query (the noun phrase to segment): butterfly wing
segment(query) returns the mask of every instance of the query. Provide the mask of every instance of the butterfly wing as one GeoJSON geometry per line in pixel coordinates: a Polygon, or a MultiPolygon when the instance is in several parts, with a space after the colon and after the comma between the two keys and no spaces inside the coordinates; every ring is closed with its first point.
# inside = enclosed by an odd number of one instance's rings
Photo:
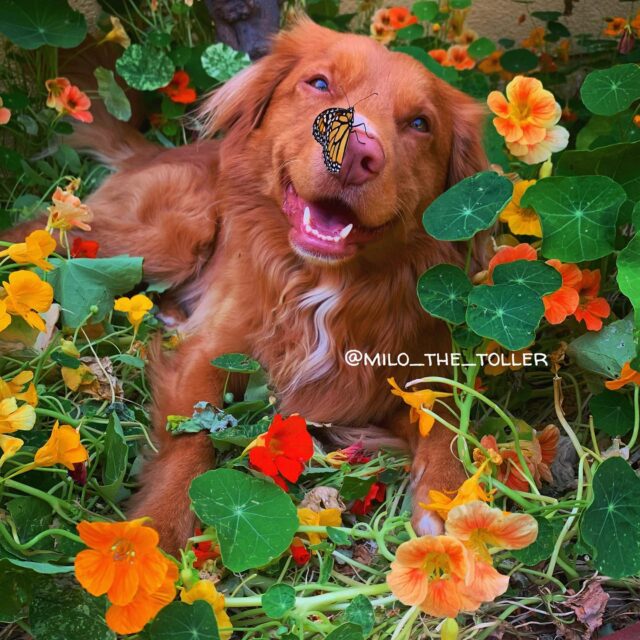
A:
{"type": "Polygon", "coordinates": [[[319,144],[324,145],[326,141],[328,127],[335,116],[336,108],[330,108],[320,113],[316,118],[313,125],[313,134],[314,138],[319,144]]]}
{"type": "Polygon", "coordinates": [[[332,173],[339,173],[344,157],[349,137],[353,127],[354,115],[354,111],[351,107],[350,109],[336,109],[334,116],[328,124],[325,143],[323,145],[323,159],[328,170],[332,173]]]}

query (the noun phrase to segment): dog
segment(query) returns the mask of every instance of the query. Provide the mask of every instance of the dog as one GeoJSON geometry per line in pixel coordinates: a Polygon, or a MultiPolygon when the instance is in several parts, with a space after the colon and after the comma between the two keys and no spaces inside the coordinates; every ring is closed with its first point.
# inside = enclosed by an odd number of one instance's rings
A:
{"type": "Polygon", "coordinates": [[[153,420],[158,453],[144,465],[141,490],[133,497],[129,515],[151,517],[164,549],[173,553],[193,534],[195,521],[188,497],[189,481],[214,466],[214,451],[207,434],[172,436],[164,429],[168,414],[191,415],[194,403],[204,400],[220,406],[226,373],[211,366],[211,359],[229,352],[242,352],[258,360],[268,373],[281,414],[299,413],[309,421],[331,424],[338,440],[387,433],[390,440],[401,438],[412,451],[413,526],[421,534],[442,532],[442,521],[418,506],[430,489],[456,490],[466,476],[451,450],[453,433],[437,423],[426,439],[409,420],[409,408],[391,392],[387,379],[393,376],[401,386],[413,377],[447,374],[438,367],[350,366],[343,355],[352,348],[368,354],[408,354],[412,362],[424,361],[424,353],[448,352],[451,341],[446,326],[421,310],[416,294],[416,280],[429,267],[444,262],[463,265],[466,247],[431,239],[420,224],[425,208],[450,186],[488,166],[481,144],[482,109],[472,99],[435,76],[411,56],[389,50],[366,36],[336,33],[302,17],[275,38],[271,52],[232,79],[202,102],[202,138],[193,144],[169,150],[159,148],[122,123],[82,125],[75,142],[91,147],[116,170],[87,201],[95,216],[90,237],[100,243],[102,255],[128,254],[143,256],[145,280],[169,284],[171,297],[189,314],[181,329],[186,336],[175,352],[152,358],[153,420]],[[324,164],[322,147],[314,139],[311,128],[317,115],[329,107],[347,108],[359,100],[340,171],[332,174],[324,164]]]}

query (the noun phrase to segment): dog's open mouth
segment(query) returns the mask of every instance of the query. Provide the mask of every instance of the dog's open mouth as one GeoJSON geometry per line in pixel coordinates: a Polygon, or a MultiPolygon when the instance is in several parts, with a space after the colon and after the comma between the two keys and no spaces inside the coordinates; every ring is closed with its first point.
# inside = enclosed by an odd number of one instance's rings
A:
{"type": "Polygon", "coordinates": [[[303,199],[290,183],[285,190],[283,210],[291,225],[289,239],[295,249],[306,255],[327,260],[343,260],[352,256],[357,252],[358,246],[372,241],[378,236],[383,227],[370,228],[360,225],[354,212],[345,202],[335,198],[310,201],[303,199]]]}

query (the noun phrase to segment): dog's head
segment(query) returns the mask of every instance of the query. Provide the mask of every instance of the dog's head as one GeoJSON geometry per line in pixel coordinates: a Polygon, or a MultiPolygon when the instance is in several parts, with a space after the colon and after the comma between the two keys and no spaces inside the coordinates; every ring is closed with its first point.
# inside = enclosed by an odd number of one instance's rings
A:
{"type": "Polygon", "coordinates": [[[450,185],[484,168],[486,162],[480,139],[482,109],[471,99],[434,76],[421,63],[405,54],[390,51],[368,37],[333,32],[303,18],[276,38],[272,52],[231,80],[208,100],[203,109],[209,133],[223,133],[227,150],[241,149],[252,158],[253,177],[265,197],[276,203],[281,212],[282,229],[295,253],[313,262],[339,264],[360,255],[383,256],[403,238],[408,241],[420,228],[421,215],[427,205],[450,185]],[[355,116],[339,173],[330,173],[323,159],[323,149],[312,133],[313,123],[321,112],[332,107],[347,108],[355,103],[355,116]]]}

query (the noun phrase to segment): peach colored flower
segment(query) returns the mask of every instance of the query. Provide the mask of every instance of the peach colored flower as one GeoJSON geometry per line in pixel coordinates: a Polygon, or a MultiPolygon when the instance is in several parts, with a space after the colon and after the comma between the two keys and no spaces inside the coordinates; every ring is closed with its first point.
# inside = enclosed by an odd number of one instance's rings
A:
{"type": "Polygon", "coordinates": [[[0,125],[6,125],[10,121],[11,115],[11,110],[3,106],[3,102],[0,96],[0,125]]]}
{"type": "Polygon", "coordinates": [[[472,69],[476,64],[474,59],[469,56],[468,51],[468,46],[456,44],[450,47],[447,51],[447,58],[448,66],[451,66],[458,70],[463,70],[472,69]]]}
{"type": "Polygon", "coordinates": [[[601,274],[599,269],[594,270],[584,269],[582,272],[582,281],[578,290],[579,298],[579,303],[574,313],[575,318],[579,321],[584,321],[588,330],[593,331],[599,331],[603,325],[602,319],[609,317],[611,310],[607,301],[602,297],[598,297],[598,293],[600,288],[601,274]]]}
{"type": "Polygon", "coordinates": [[[380,43],[386,45],[393,41],[396,37],[396,31],[391,25],[391,20],[390,9],[382,8],[376,11],[372,17],[370,29],[371,36],[380,43]]]}
{"type": "Polygon", "coordinates": [[[6,249],[0,252],[0,257],[8,256],[15,262],[19,264],[26,264],[30,263],[35,265],[46,271],[52,270],[54,266],[45,260],[56,249],[56,242],[48,232],[43,230],[37,230],[29,234],[22,243],[16,243],[10,246],[6,249]]]}
{"type": "Polygon", "coordinates": [[[556,126],[546,130],[545,136],[540,142],[533,144],[525,144],[518,142],[511,142],[506,143],[507,147],[511,154],[521,161],[527,164],[536,164],[544,162],[550,158],[552,154],[565,149],[569,141],[569,134],[568,130],[560,126],[556,126]]]}
{"type": "Polygon", "coordinates": [[[64,189],[57,187],[52,197],[53,205],[48,207],[49,215],[47,226],[47,230],[53,229],[57,229],[64,233],[74,228],[78,228],[87,231],[91,230],[89,223],[93,219],[93,215],[88,206],[83,204],[80,199],[74,193],[74,189],[68,186],[64,189]]]}
{"type": "Polygon", "coordinates": [[[444,49],[434,49],[429,51],[428,50],[428,54],[438,63],[443,66],[449,66],[447,55],[447,51],[444,49]]]}
{"type": "Polygon", "coordinates": [[[48,92],[48,95],[46,103],[47,107],[54,109],[60,113],[63,109],[62,94],[71,84],[67,78],[59,77],[58,78],[50,79],[45,82],[45,86],[48,92]]]}
{"type": "Polygon", "coordinates": [[[554,258],[545,262],[549,265],[555,268],[562,276],[562,286],[556,291],[543,297],[542,299],[545,309],[545,317],[550,324],[555,325],[560,324],[565,321],[567,317],[573,314],[577,308],[579,301],[579,296],[578,292],[582,279],[582,275],[579,268],[573,264],[564,264],[554,258]]]}
{"type": "Polygon", "coordinates": [[[628,384],[640,385],[640,373],[634,369],[631,368],[630,362],[625,362],[621,370],[620,376],[616,379],[605,382],[605,387],[610,390],[617,390],[628,384]]]}
{"type": "Polygon", "coordinates": [[[71,84],[68,79],[61,77],[45,81],[45,85],[48,91],[47,106],[54,109],[61,115],[68,115],[77,120],[86,123],[90,123],[94,120],[89,110],[91,106],[91,101],[85,93],[80,90],[77,86],[71,84]]]}

